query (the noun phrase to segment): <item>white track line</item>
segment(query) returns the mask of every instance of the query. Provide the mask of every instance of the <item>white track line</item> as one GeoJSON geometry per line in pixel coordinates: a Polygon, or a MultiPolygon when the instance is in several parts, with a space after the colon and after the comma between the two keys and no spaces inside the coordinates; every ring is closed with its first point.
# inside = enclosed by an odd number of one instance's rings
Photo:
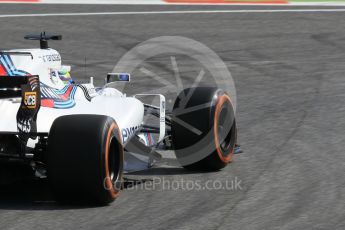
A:
{"type": "Polygon", "coordinates": [[[0,3],[7,3],[38,4],[83,4],[90,5],[88,4],[107,5],[213,5],[211,6],[218,5],[246,5],[251,6],[255,5],[256,6],[261,5],[265,6],[290,5],[319,6],[344,6],[345,2],[334,1],[330,0],[330,1],[325,0],[325,2],[294,2],[294,1],[287,3],[270,4],[262,3],[231,3],[232,2],[224,3],[212,3],[208,2],[194,3],[182,3],[184,2],[169,3],[162,0],[40,0],[36,2],[30,2],[17,0],[15,1],[4,0],[0,0],[0,3]]]}
{"type": "Polygon", "coordinates": [[[259,6],[296,6],[294,5],[303,6],[345,6],[345,1],[343,2],[329,0],[329,1],[325,0],[325,2],[294,2],[294,1],[286,3],[279,3],[275,4],[269,3],[249,3],[251,2],[243,3],[230,3],[232,2],[224,3],[212,3],[208,2],[194,3],[182,3],[184,2],[169,3],[162,0],[39,0],[36,2],[31,2],[18,0],[14,1],[4,0],[0,0],[0,5],[1,3],[10,4],[15,4],[13,3],[20,4],[73,4],[96,5],[182,5],[205,6],[228,6],[232,5],[259,6]]]}
{"type": "Polygon", "coordinates": [[[213,10],[191,11],[149,11],[127,12],[96,12],[74,13],[57,13],[35,14],[16,14],[0,15],[0,18],[5,18],[28,17],[42,17],[65,16],[88,16],[111,15],[144,15],[167,14],[203,14],[226,13],[306,13],[310,12],[311,13],[334,12],[345,12],[345,8],[341,9],[279,9],[271,10],[267,9],[261,10],[213,10]]]}

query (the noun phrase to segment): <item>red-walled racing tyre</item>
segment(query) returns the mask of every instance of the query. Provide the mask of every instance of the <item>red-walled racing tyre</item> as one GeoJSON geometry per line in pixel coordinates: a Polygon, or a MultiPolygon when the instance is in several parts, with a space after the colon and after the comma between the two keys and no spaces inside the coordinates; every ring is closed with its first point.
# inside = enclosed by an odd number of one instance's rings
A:
{"type": "Polygon", "coordinates": [[[172,141],[176,156],[178,160],[184,168],[192,170],[203,171],[215,171],[223,168],[232,161],[237,134],[236,124],[234,110],[230,97],[223,91],[219,89],[210,87],[199,87],[195,88],[189,88],[182,91],[177,98],[173,107],[172,126],[172,141]]]}
{"type": "Polygon", "coordinates": [[[48,140],[48,177],[57,196],[60,201],[80,201],[95,204],[105,205],[113,201],[119,194],[121,187],[123,171],[123,149],[121,135],[118,127],[115,121],[110,117],[98,115],[72,115],[60,117],[55,120],[50,132],[48,140]]]}

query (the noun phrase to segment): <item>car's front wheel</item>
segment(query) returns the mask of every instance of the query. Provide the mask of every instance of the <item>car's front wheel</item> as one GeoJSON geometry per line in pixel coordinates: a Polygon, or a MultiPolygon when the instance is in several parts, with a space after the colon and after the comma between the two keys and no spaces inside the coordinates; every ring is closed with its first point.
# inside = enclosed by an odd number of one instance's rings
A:
{"type": "Polygon", "coordinates": [[[175,102],[172,114],[172,141],[176,156],[178,160],[184,168],[192,170],[213,171],[223,168],[232,161],[237,136],[237,132],[234,108],[230,98],[225,92],[219,89],[210,87],[198,87],[194,88],[188,88],[181,92],[175,102]]]}

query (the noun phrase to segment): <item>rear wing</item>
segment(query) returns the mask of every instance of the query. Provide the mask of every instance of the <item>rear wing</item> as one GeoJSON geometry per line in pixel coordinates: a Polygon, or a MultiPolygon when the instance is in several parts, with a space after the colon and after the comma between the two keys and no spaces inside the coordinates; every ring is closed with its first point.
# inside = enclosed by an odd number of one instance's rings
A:
{"type": "Polygon", "coordinates": [[[21,97],[21,93],[22,91],[21,86],[24,85],[28,84],[28,78],[26,77],[14,77],[2,76],[4,77],[0,77],[0,99],[4,99],[17,97],[21,97]]]}
{"type": "Polygon", "coordinates": [[[16,116],[17,122],[18,135],[23,145],[26,145],[29,138],[35,139],[37,136],[37,123],[36,125],[37,115],[41,104],[40,87],[39,76],[0,76],[0,99],[21,98],[21,103],[16,116]]]}

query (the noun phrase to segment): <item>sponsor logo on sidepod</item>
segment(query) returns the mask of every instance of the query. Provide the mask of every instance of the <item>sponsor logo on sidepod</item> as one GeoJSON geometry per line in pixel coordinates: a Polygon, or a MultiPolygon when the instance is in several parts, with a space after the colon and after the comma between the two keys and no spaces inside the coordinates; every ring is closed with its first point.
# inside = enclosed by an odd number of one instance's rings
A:
{"type": "Polygon", "coordinates": [[[134,135],[139,128],[139,126],[135,126],[135,127],[124,128],[122,129],[122,133],[123,143],[125,143],[130,137],[134,135]]]}

